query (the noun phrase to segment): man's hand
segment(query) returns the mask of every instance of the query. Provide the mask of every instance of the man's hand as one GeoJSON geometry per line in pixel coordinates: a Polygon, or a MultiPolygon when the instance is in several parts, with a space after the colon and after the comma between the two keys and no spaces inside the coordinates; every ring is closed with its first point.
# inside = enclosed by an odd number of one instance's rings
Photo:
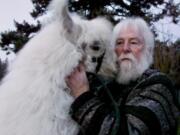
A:
{"type": "Polygon", "coordinates": [[[72,97],[73,95],[75,98],[79,96],[83,93],[89,90],[89,83],[85,72],[85,68],[83,64],[79,64],[77,68],[75,68],[73,72],[66,78],[66,82],[68,86],[71,90],[72,97]]]}

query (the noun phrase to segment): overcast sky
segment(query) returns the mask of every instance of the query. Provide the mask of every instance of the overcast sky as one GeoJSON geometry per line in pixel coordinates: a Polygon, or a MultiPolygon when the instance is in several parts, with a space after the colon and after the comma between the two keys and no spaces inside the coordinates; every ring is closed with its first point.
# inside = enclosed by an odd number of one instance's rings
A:
{"type": "MultiPolygon", "coordinates": [[[[24,20],[28,21],[29,22],[33,22],[33,18],[30,15],[31,10],[32,12],[33,6],[30,0],[0,0],[0,32],[2,32],[6,30],[10,30],[15,29],[15,27],[13,21],[14,20],[21,22],[24,20]]],[[[167,37],[173,40],[180,38],[180,23],[179,25],[175,25],[171,23],[170,24],[171,20],[166,19],[166,21],[160,21],[160,23],[158,23],[157,27],[156,27],[159,32],[163,34],[159,35],[162,40],[166,40],[167,38],[167,37]]],[[[4,53],[2,54],[0,50],[0,58],[2,58],[2,55],[4,55],[4,53]]],[[[175,0],[177,1],[179,0],[175,0]]]]}
{"type": "Polygon", "coordinates": [[[31,0],[0,0],[0,32],[10,29],[14,28],[14,25],[13,20],[15,20],[19,22],[22,22],[23,20],[32,21],[33,19],[30,15],[29,13],[32,11],[33,7],[32,2],[31,4],[31,0]]]}
{"type": "MultiPolygon", "coordinates": [[[[30,15],[31,10],[32,12],[33,6],[30,0],[0,0],[0,32],[4,32],[3,31],[15,29],[14,22],[13,20],[15,20],[19,22],[23,22],[21,21],[25,20],[29,22],[32,22],[33,20],[33,19],[30,15]]],[[[6,60],[6,58],[9,60],[7,61],[11,61],[15,58],[15,54],[13,53],[11,53],[7,58],[6,52],[0,50],[0,58],[2,61],[6,60]]]]}

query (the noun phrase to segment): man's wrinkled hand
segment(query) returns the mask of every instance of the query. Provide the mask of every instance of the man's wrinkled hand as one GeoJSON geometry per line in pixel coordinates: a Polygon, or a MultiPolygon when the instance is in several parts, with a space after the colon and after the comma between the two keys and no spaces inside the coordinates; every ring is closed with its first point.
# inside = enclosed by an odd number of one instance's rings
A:
{"type": "Polygon", "coordinates": [[[71,89],[71,93],[73,97],[74,96],[75,98],[79,96],[83,93],[89,90],[89,84],[86,74],[84,65],[80,63],[74,70],[66,79],[67,86],[71,89]]]}

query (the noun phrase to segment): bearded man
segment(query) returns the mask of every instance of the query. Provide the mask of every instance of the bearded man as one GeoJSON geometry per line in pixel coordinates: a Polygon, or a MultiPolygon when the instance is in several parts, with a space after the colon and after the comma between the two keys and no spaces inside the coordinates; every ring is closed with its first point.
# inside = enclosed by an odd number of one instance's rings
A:
{"type": "Polygon", "coordinates": [[[116,79],[107,78],[91,74],[87,77],[85,72],[85,68],[82,63],[77,67],[71,75],[67,77],[67,82],[72,94],[76,98],[71,107],[71,116],[80,126],[79,135],[157,135],[176,135],[176,117],[179,112],[176,106],[176,102],[174,96],[174,90],[171,81],[164,74],[149,68],[153,61],[154,37],[147,23],[141,18],[129,18],[122,21],[115,26],[112,41],[117,58],[117,67],[118,71],[116,79]]]}

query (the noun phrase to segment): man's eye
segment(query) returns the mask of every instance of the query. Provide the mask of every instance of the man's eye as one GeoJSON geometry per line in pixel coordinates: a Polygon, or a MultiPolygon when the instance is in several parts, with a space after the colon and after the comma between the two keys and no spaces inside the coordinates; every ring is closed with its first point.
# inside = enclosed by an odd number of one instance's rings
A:
{"type": "Polygon", "coordinates": [[[121,41],[119,41],[115,44],[118,45],[122,45],[124,43],[121,41]]]}
{"type": "Polygon", "coordinates": [[[134,41],[130,43],[133,45],[138,45],[138,42],[134,41]]]}

